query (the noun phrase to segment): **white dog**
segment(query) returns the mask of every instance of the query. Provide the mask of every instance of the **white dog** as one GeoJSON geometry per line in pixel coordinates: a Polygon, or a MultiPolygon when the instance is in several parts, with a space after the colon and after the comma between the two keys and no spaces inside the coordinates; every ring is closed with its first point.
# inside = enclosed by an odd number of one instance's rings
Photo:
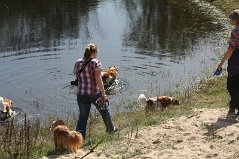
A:
{"type": "Polygon", "coordinates": [[[146,112],[153,111],[157,108],[161,109],[159,110],[164,110],[166,108],[170,105],[172,104],[173,105],[178,105],[180,104],[179,100],[174,97],[164,96],[157,96],[149,98],[145,98],[147,97],[143,94],[139,94],[141,95],[138,97],[139,102],[140,102],[145,106],[145,110],[146,112]]]}
{"type": "Polygon", "coordinates": [[[12,100],[8,99],[4,99],[3,97],[0,97],[0,117],[2,121],[12,117],[16,114],[16,112],[12,110],[12,104],[13,104],[12,100]]]}

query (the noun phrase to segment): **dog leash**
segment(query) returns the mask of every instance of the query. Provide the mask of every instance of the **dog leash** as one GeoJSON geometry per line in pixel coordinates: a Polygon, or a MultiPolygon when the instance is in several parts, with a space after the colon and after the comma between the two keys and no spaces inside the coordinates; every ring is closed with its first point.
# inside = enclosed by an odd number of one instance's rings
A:
{"type": "Polygon", "coordinates": [[[80,70],[79,69],[79,74],[82,72],[87,65],[93,58],[89,58],[86,62],[85,60],[85,64],[84,62],[83,64],[80,70]]]}
{"type": "MultiPolygon", "coordinates": [[[[78,73],[79,75],[87,65],[93,58],[90,58],[84,62],[78,73]]],[[[78,80],[76,77],[75,81],[72,81],[70,82],[72,86],[73,85],[77,86],[78,84],[78,80]]],[[[75,66],[76,68],[76,63],[75,66]]],[[[77,74],[77,76],[78,76],[78,75],[77,74]]]]}

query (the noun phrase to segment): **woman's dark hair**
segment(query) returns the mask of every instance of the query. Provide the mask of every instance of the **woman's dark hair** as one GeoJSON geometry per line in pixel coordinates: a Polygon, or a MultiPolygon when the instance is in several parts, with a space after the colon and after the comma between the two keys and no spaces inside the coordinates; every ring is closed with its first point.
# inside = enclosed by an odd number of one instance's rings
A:
{"type": "Polygon", "coordinates": [[[239,22],[239,9],[235,9],[237,10],[233,10],[229,15],[230,20],[237,20],[235,21],[239,22]]]}
{"type": "Polygon", "coordinates": [[[98,49],[96,45],[94,44],[88,44],[85,49],[84,55],[84,59],[86,60],[90,58],[92,54],[98,51],[98,49]]]}

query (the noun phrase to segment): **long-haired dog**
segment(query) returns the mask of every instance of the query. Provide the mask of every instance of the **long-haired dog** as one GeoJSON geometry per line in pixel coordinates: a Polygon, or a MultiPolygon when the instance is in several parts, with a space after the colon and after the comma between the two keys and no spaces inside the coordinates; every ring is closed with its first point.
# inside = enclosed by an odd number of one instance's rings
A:
{"type": "Polygon", "coordinates": [[[12,110],[12,105],[13,103],[11,99],[5,99],[2,97],[0,97],[0,117],[2,121],[7,119],[10,118],[16,114],[15,111],[12,110]]]}
{"type": "Polygon", "coordinates": [[[76,154],[77,149],[80,149],[82,144],[83,144],[83,137],[81,133],[76,131],[70,131],[68,137],[68,151],[71,152],[75,152],[76,154]]]}
{"type": "Polygon", "coordinates": [[[118,70],[116,66],[110,66],[107,70],[103,71],[102,72],[102,79],[103,83],[108,85],[111,84],[112,81],[115,80],[118,74],[118,70]]]}
{"type": "Polygon", "coordinates": [[[110,66],[108,69],[108,74],[114,78],[116,78],[118,74],[118,70],[116,66],[110,66]]]}
{"type": "Polygon", "coordinates": [[[158,96],[149,98],[145,98],[147,97],[143,94],[139,94],[141,95],[138,97],[139,102],[140,102],[145,106],[145,110],[146,112],[150,112],[154,111],[158,108],[163,111],[166,108],[170,105],[172,104],[173,105],[179,105],[180,103],[180,102],[177,98],[173,97],[165,96],[158,96]]]}
{"type": "Polygon", "coordinates": [[[50,129],[51,130],[53,131],[54,138],[53,136],[55,147],[55,149],[63,150],[66,145],[68,150],[70,152],[75,152],[76,154],[77,149],[81,148],[81,147],[83,143],[83,137],[81,133],[75,131],[71,131],[65,124],[63,120],[62,120],[53,121],[53,122],[50,129]]]}

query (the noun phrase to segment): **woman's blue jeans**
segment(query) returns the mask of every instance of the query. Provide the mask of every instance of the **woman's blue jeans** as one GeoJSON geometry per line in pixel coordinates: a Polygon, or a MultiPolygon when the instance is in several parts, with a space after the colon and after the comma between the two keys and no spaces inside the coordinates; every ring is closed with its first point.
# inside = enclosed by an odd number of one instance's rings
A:
{"type": "MultiPolygon", "coordinates": [[[[99,93],[98,94],[94,96],[86,95],[77,95],[77,100],[80,112],[79,117],[77,124],[76,131],[80,131],[85,139],[86,134],[86,130],[87,124],[88,119],[91,107],[91,103],[92,104],[96,105],[96,100],[100,97],[102,97],[102,95],[103,94],[99,93]]],[[[108,110],[107,106],[106,105],[106,109],[100,110],[96,107],[98,111],[99,111],[101,115],[103,120],[106,127],[106,132],[111,132],[115,129],[114,128],[109,111],[108,110]]]]}

